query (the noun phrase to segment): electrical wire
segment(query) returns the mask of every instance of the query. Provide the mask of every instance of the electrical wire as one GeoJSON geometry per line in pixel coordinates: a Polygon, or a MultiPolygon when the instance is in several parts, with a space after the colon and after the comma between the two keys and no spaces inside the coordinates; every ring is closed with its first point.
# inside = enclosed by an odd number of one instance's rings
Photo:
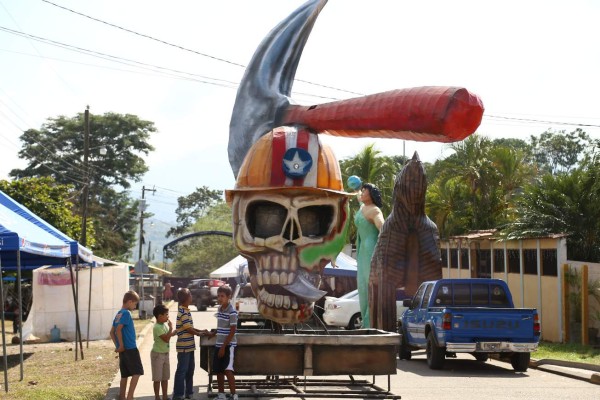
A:
{"type": "Polygon", "coordinates": [[[555,121],[549,121],[533,119],[523,118],[508,117],[502,116],[487,115],[488,118],[516,121],[536,123],[550,124],[557,125],[575,126],[586,127],[600,127],[600,125],[594,124],[587,124],[575,123],[555,121]]]}
{"type": "MultiPolygon", "coordinates": [[[[190,49],[186,48],[185,47],[162,40],[149,35],[140,33],[105,21],[82,13],[47,0],[41,0],[44,2],[67,11],[106,25],[122,30],[129,33],[155,41],[165,45],[177,48],[177,49],[189,52],[218,61],[243,68],[246,68],[246,65],[235,62],[190,49]]],[[[364,94],[334,87],[296,78],[295,81],[301,82],[312,85],[355,95],[364,96],[364,94]]]]}

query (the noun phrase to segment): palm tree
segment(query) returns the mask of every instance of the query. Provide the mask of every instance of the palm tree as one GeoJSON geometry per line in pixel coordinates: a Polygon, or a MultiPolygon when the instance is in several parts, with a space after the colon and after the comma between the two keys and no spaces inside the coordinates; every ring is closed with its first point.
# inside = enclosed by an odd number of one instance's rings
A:
{"type": "Polygon", "coordinates": [[[465,190],[457,178],[447,180],[439,179],[433,181],[428,187],[426,197],[426,213],[436,224],[440,233],[440,237],[445,238],[455,234],[459,234],[464,232],[464,225],[465,215],[471,214],[469,210],[464,208],[465,190]]]}
{"type": "Polygon", "coordinates": [[[600,262],[600,186],[599,182],[600,174],[600,168],[596,164],[578,168],[569,174],[554,175],[545,175],[538,183],[527,186],[522,196],[517,203],[516,220],[508,224],[502,233],[509,239],[544,236],[554,233],[569,234],[568,259],[592,262],[600,262]]]}
{"type": "Polygon", "coordinates": [[[463,186],[462,192],[466,192],[461,201],[455,205],[457,211],[470,210],[470,218],[464,221],[463,230],[485,229],[494,227],[495,220],[493,211],[498,207],[499,200],[496,192],[498,179],[493,163],[491,151],[493,147],[491,141],[484,136],[473,135],[463,141],[451,144],[450,148],[456,153],[441,161],[441,166],[438,166],[438,174],[437,178],[442,180],[440,187],[446,187],[445,181],[456,180],[455,184],[463,186]]]}
{"type": "MultiPolygon", "coordinates": [[[[364,147],[359,153],[352,157],[340,161],[340,165],[343,181],[346,182],[349,176],[356,175],[364,182],[372,183],[380,189],[382,196],[383,204],[382,211],[385,218],[390,213],[391,207],[393,188],[396,175],[401,168],[401,166],[394,157],[386,156],[381,155],[381,151],[375,149],[375,144],[373,143],[364,147]]],[[[350,205],[350,220],[353,221],[355,211],[359,208],[357,199],[352,199],[350,205]]],[[[351,222],[349,232],[349,240],[353,242],[356,235],[356,231],[354,226],[351,222]]]]}
{"type": "Polygon", "coordinates": [[[510,211],[515,209],[513,206],[517,196],[522,193],[523,186],[533,181],[537,174],[534,165],[528,160],[528,156],[525,151],[514,147],[499,146],[495,146],[492,150],[493,165],[496,171],[502,196],[499,206],[498,215],[500,219],[498,222],[502,225],[510,220],[513,216],[510,211]]]}

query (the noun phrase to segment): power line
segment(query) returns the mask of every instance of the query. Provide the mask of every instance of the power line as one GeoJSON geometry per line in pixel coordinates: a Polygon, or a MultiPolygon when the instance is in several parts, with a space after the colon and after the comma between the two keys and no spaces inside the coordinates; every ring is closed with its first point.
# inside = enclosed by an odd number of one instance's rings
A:
{"type": "MultiPolygon", "coordinates": [[[[230,85],[238,85],[238,83],[218,78],[213,78],[178,70],[168,68],[129,59],[91,50],[72,45],[42,37],[0,26],[0,30],[19,36],[24,37],[73,51],[114,62],[122,63],[126,65],[137,64],[136,67],[148,69],[149,67],[181,74],[200,77],[205,79],[209,79],[224,82],[230,85]]],[[[231,87],[217,82],[200,81],[200,82],[220,86],[231,87]]],[[[180,78],[184,78],[186,77],[178,76],[180,78]]]]}
{"type": "MultiPolygon", "coordinates": [[[[149,35],[140,33],[99,19],[82,13],[46,0],[42,0],[42,1],[54,6],[103,24],[122,30],[126,32],[152,40],[178,49],[196,54],[205,57],[218,61],[243,68],[246,68],[246,65],[235,62],[222,58],[221,58],[204,53],[162,40],[149,35]]],[[[338,88],[300,79],[294,79],[297,81],[316,86],[338,91],[361,96],[364,96],[365,94],[338,88]]]]}
{"type": "Polygon", "coordinates": [[[533,119],[523,118],[507,117],[503,116],[485,115],[489,118],[493,118],[505,120],[518,121],[536,123],[550,124],[557,125],[575,126],[586,127],[600,127],[600,125],[594,124],[588,124],[574,123],[555,121],[549,121],[533,119]]]}
{"type": "MultiPolygon", "coordinates": [[[[145,69],[181,79],[188,79],[179,75],[173,75],[151,69],[152,68],[172,72],[176,74],[181,74],[200,77],[204,79],[209,79],[226,83],[230,85],[225,85],[215,82],[211,82],[190,78],[189,79],[199,82],[229,88],[234,88],[238,83],[224,79],[209,77],[184,71],[172,69],[112,55],[74,46],[60,42],[14,30],[0,26],[0,30],[17,35],[31,38],[45,43],[81,53],[113,62],[116,62],[131,66],[131,63],[136,64],[135,67],[145,69]]],[[[483,117],[531,123],[587,127],[600,127],[600,125],[594,124],[586,124],[523,118],[489,115],[483,117]]],[[[330,100],[340,100],[337,98],[301,92],[297,92],[297,94],[330,100]]],[[[41,56],[43,59],[48,57],[41,56]]],[[[345,92],[354,93],[350,91],[345,92]]]]}

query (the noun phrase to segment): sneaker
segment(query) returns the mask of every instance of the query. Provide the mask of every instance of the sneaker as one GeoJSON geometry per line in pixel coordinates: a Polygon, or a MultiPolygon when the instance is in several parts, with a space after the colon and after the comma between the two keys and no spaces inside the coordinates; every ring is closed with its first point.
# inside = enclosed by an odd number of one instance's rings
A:
{"type": "Polygon", "coordinates": [[[226,393],[219,392],[218,395],[217,400],[227,400],[227,398],[225,394],[226,393]]]}
{"type": "Polygon", "coordinates": [[[231,398],[233,400],[238,400],[238,396],[237,394],[233,394],[231,398]]]}

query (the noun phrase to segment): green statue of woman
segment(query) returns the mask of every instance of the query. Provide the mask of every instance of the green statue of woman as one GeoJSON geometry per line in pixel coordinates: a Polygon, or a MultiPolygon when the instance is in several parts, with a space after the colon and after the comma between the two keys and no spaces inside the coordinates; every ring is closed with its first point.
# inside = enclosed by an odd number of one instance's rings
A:
{"type": "Polygon", "coordinates": [[[369,279],[371,267],[371,260],[384,219],[381,211],[382,203],[381,194],[378,188],[372,184],[368,183],[364,183],[359,194],[360,208],[356,214],[354,220],[357,230],[357,240],[356,244],[357,254],[357,282],[359,294],[359,299],[363,328],[370,328],[369,300],[369,279]]]}

